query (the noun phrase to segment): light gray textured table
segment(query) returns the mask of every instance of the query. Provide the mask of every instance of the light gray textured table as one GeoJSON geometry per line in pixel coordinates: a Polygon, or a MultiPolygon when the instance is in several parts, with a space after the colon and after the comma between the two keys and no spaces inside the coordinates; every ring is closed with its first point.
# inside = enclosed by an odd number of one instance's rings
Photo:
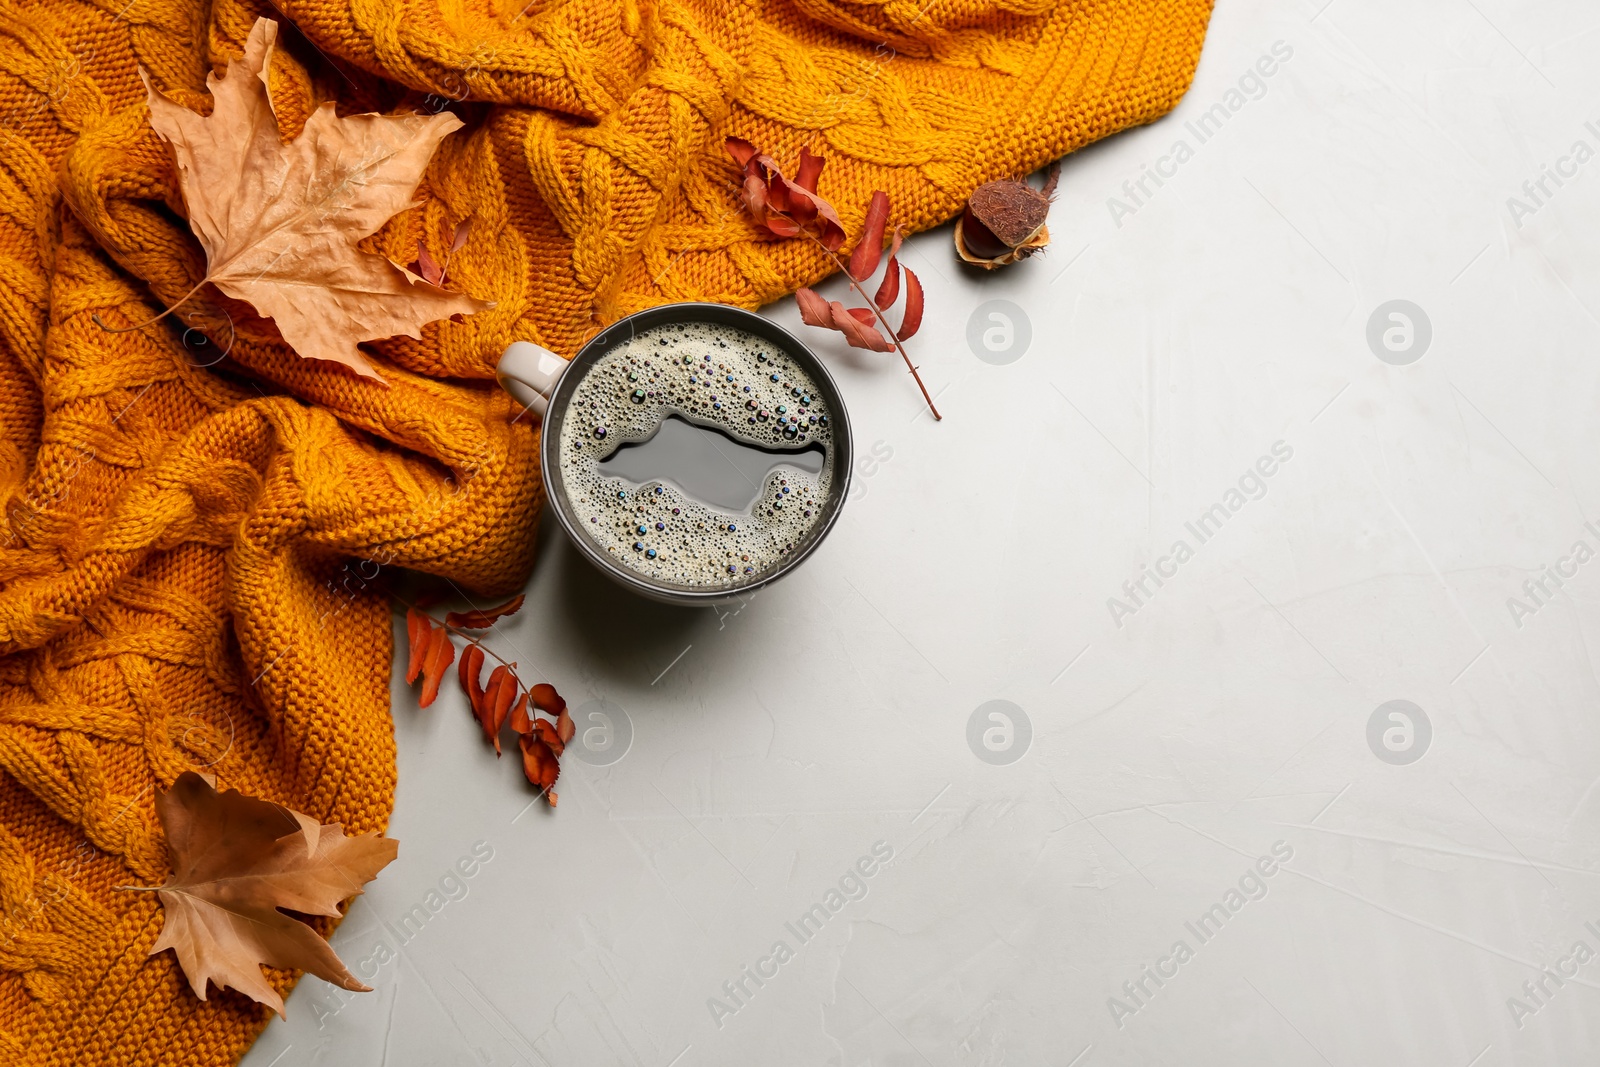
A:
{"type": "Polygon", "coordinates": [[[669,610],[629,598],[591,571],[548,523],[527,606],[492,641],[555,682],[599,747],[610,711],[613,763],[566,762],[558,814],[532,806],[514,759],[494,760],[453,687],[426,711],[397,683],[399,859],[355,905],[334,946],[377,990],[350,998],[309,977],[245,1062],[251,1067],[478,1064],[577,1067],[1071,1065],[1562,1065],[1592,1062],[1600,981],[1600,711],[1594,665],[1600,540],[1600,253],[1600,10],[1576,0],[1223,2],[1192,91],[1175,115],[1067,160],[1047,257],[983,278],[957,269],[947,227],[912,240],[907,258],[931,294],[917,352],[946,419],[935,426],[899,364],[802,327],[788,301],[768,312],[813,342],[845,389],[861,457],[842,522],[806,566],[735,612],[669,610]]]}

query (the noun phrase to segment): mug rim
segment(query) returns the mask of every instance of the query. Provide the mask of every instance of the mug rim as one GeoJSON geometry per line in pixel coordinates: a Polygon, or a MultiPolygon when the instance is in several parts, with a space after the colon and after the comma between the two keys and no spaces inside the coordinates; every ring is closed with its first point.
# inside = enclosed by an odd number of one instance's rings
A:
{"type": "MultiPolygon", "coordinates": [[[[652,600],[681,605],[708,605],[744,597],[777,581],[808,559],[835,525],[848,495],[853,461],[852,433],[841,391],[823,363],[807,346],[782,326],[741,307],[710,302],[693,301],[662,304],[636,312],[605,327],[579,349],[563,372],[549,399],[541,424],[540,459],[546,497],[569,540],[588,561],[613,580],[652,600]],[[823,513],[796,550],[761,576],[733,587],[697,589],[657,583],[612,561],[577,523],[559,465],[560,430],[576,387],[604,354],[648,329],[677,323],[705,323],[737,327],[775,345],[806,370],[834,417],[832,444],[834,467],[833,483],[822,505],[823,513]]],[[[703,424],[687,412],[681,412],[694,426],[703,424]]]]}

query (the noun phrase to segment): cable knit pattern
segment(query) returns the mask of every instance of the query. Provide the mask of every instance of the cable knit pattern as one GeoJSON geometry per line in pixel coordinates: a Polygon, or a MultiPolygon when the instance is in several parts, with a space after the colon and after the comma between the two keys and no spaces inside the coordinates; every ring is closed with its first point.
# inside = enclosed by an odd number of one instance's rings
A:
{"type": "MultiPolygon", "coordinates": [[[[492,384],[492,363],[510,340],[528,339],[569,354],[607,321],[659,302],[694,298],[754,307],[823,277],[829,265],[807,241],[773,242],[742,215],[723,138],[738,134],[790,165],[803,145],[830,158],[822,187],[853,232],[873,188],[890,192],[897,223],[913,231],[946,220],[981,181],[1025,173],[1088,142],[1167,112],[1188,88],[1211,10],[1207,0],[277,0],[19,0],[0,0],[0,772],[0,1062],[19,1065],[234,1064],[266,1022],[266,1010],[229,991],[194,999],[169,953],[147,959],[162,922],[156,898],[115,888],[164,880],[169,862],[153,809],[154,794],[190,767],[359,833],[384,827],[393,804],[394,750],[387,702],[392,640],[385,568],[418,568],[490,596],[518,589],[529,571],[541,490],[534,428],[492,384]],[[451,263],[452,284],[496,305],[465,320],[367,346],[387,385],[294,356],[269,322],[208,288],[164,323],[113,335],[95,323],[134,327],[182,296],[204,273],[167,148],[151,133],[138,68],[174,101],[206,112],[205,75],[236,55],[259,15],[285,19],[269,87],[286,137],[330,98],[342,112],[455,109],[467,125],[442,145],[419,192],[420,202],[366,242],[368,250],[407,262],[420,239],[441,253],[460,220],[472,219],[469,242],[451,263]]],[[[296,975],[269,972],[284,992],[296,975]]]]}

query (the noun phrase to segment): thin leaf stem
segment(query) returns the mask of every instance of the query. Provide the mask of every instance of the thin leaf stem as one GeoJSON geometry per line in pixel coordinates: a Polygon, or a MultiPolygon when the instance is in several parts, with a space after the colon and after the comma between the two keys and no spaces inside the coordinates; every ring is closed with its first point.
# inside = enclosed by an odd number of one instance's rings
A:
{"type": "Polygon", "coordinates": [[[845,264],[836,253],[823,246],[824,250],[845,275],[851,286],[872,311],[877,320],[902,357],[916,382],[936,421],[942,421],[942,417],[938,411],[931,396],[916,367],[912,362],[900,339],[888,323],[875,300],[867,294],[862,286],[849,272],[845,264]]]}
{"type": "Polygon", "coordinates": [[[102,321],[97,313],[92,314],[92,321],[108,333],[116,334],[141,330],[159,321],[169,315],[183,304],[211,279],[207,275],[173,305],[154,317],[140,324],[134,326],[118,328],[109,327],[102,321]]]}

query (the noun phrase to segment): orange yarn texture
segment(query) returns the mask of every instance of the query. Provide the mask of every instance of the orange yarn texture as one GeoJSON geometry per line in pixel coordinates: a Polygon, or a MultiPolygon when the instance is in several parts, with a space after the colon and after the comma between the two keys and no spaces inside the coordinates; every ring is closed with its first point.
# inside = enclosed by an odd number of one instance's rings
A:
{"type": "MultiPolygon", "coordinates": [[[[114,887],[159,884],[169,872],[152,798],[187,768],[357,832],[383,828],[393,807],[395,764],[389,709],[392,620],[385,582],[393,567],[433,572],[485,597],[513,592],[527,579],[541,494],[534,427],[493,384],[492,365],[509,341],[527,339],[569,355],[602,324],[657,302],[694,299],[757,306],[823,277],[829,265],[807,241],[773,242],[743,216],[723,138],[741,135],[790,167],[802,146],[829,157],[821,188],[854,234],[873,188],[890,192],[895,222],[913,231],[947,220],[981,181],[1026,173],[1088,142],[1169,111],[1190,83],[1211,11],[1206,0],[278,0],[0,0],[0,767],[0,1064],[234,1064],[268,1020],[266,1010],[227,990],[196,1000],[168,954],[146,957],[163,923],[155,896],[114,887]],[[441,256],[462,219],[472,227],[450,266],[451,285],[495,304],[480,314],[367,347],[387,385],[294,356],[269,322],[207,287],[166,321],[121,333],[161,312],[205,275],[168,150],[151,131],[138,68],[174,101],[208,111],[205,76],[236,56],[259,15],[283,21],[269,86],[285,138],[325,99],[344,112],[453,109],[467,125],[442,145],[411,208],[367,241],[368,250],[407,263],[421,241],[441,256]]],[[[296,975],[268,972],[285,992],[296,975]]]]}

